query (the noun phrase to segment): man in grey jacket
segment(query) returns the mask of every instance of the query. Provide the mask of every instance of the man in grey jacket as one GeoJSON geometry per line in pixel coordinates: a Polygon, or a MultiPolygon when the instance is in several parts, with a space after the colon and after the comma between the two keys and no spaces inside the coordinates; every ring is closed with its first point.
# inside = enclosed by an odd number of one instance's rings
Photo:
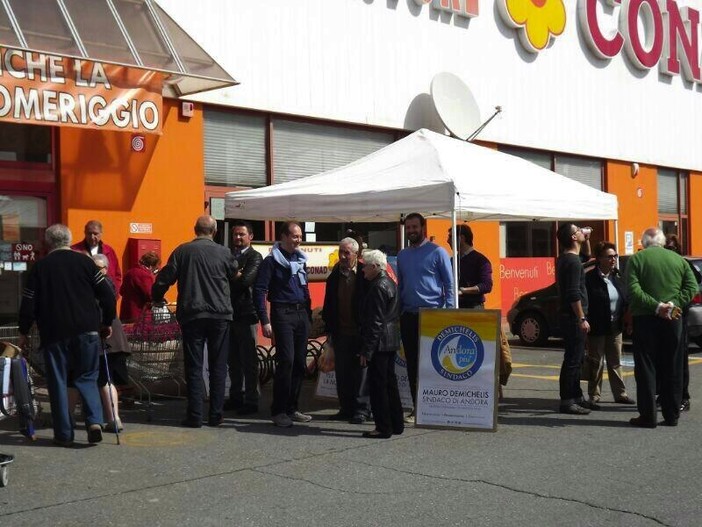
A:
{"type": "Polygon", "coordinates": [[[152,289],[153,303],[163,302],[164,296],[169,287],[178,281],[178,290],[176,316],[182,331],[188,404],[186,417],[182,424],[187,427],[198,428],[202,426],[203,418],[202,412],[204,393],[202,370],[203,364],[204,344],[207,343],[210,393],[210,403],[208,421],[208,426],[220,426],[222,418],[229,347],[229,333],[233,312],[230,295],[229,281],[234,278],[237,270],[236,260],[229,250],[213,241],[217,229],[215,220],[210,216],[200,216],[194,227],[196,238],[190,242],[178,246],[171,255],[167,263],[158,274],[152,289]]]}

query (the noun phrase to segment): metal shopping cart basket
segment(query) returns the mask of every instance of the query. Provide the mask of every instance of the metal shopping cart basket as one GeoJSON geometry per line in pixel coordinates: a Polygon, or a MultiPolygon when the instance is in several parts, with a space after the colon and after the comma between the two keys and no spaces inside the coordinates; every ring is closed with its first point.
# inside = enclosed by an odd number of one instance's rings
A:
{"type": "Polygon", "coordinates": [[[138,390],[142,401],[145,394],[147,399],[147,420],[152,420],[152,396],[181,398],[186,386],[183,357],[182,336],[179,326],[175,318],[175,305],[168,305],[161,307],[147,305],[139,319],[133,324],[124,326],[131,349],[131,354],[128,360],[128,368],[130,379],[138,390]]]}

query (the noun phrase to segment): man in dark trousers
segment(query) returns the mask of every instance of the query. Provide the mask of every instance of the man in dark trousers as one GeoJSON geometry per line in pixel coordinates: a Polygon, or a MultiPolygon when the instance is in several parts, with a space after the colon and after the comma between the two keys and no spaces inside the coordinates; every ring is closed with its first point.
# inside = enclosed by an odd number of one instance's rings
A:
{"type": "Polygon", "coordinates": [[[258,318],[253,304],[252,287],[256,279],[263,259],[261,254],[251,247],[253,232],[251,224],[244,221],[235,221],[232,225],[232,252],[238,264],[238,270],[230,285],[233,311],[233,319],[230,330],[229,375],[231,384],[229,398],[224,407],[225,410],[236,410],[239,416],[257,413],[260,393],[258,382],[258,360],[256,345],[258,318]]]}
{"type": "MultiPolygon", "coordinates": [[[[458,292],[459,308],[484,308],[485,295],[492,291],[493,284],[491,263],[483,254],[474,249],[473,244],[474,239],[472,230],[468,225],[462,224],[457,227],[460,254],[459,267],[458,292]]],[[[451,246],[452,229],[449,229],[448,242],[451,246]]]]}
{"type": "Polygon", "coordinates": [[[218,426],[222,423],[228,358],[230,324],[233,317],[229,283],[237,272],[237,263],[229,250],[213,241],[217,230],[216,221],[210,216],[202,216],[197,219],[194,229],[196,238],[190,242],[178,246],[171,255],[167,263],[158,274],[152,289],[153,303],[163,303],[165,292],[177,281],[178,289],[176,316],[182,331],[185,369],[187,388],[187,414],[181,425],[197,429],[202,426],[204,393],[203,370],[204,346],[207,342],[209,374],[210,402],[207,425],[218,426]]]}
{"type": "Polygon", "coordinates": [[[328,337],[333,345],[335,365],[336,384],[340,407],[339,413],[330,416],[331,420],[344,420],[356,424],[363,424],[370,416],[367,401],[360,396],[360,389],[367,370],[361,367],[358,357],[361,347],[359,331],[359,315],[360,307],[367,283],[362,274],[363,264],[358,260],[359,244],[354,238],[348,237],[341,240],[339,247],[339,262],[334,266],[326,283],[324,305],[322,313],[328,337]]]}
{"type": "Polygon", "coordinates": [[[262,262],[254,289],[254,303],[262,326],[263,336],[270,338],[275,345],[275,368],[271,412],[274,425],[280,427],[291,427],[294,422],[309,422],[313,417],[298,411],[298,401],[305,372],[307,343],[310,327],[310,296],[308,287],[306,265],[307,255],[299,249],[302,238],[302,229],[298,222],[284,222],[280,229],[280,241],[274,244],[270,253],[262,262]],[[265,303],[266,298],[270,303],[271,314],[269,319],[265,303]]]}
{"type": "Polygon", "coordinates": [[[559,378],[560,392],[560,412],[573,415],[585,415],[590,413],[589,409],[584,407],[583,393],[580,386],[581,366],[584,356],[586,338],[590,328],[587,318],[588,304],[584,267],[581,262],[580,253],[582,245],[586,242],[586,237],[581,228],[571,223],[562,223],[558,229],[557,236],[562,252],[556,263],[556,278],[559,300],[559,312],[564,341],[564,356],[559,378]]]}
{"type": "Polygon", "coordinates": [[[630,309],[633,320],[634,373],[637,386],[637,404],[640,416],[630,419],[631,426],[646,428],[654,428],[658,425],[655,398],[657,373],[660,384],[660,402],[664,421],[659,424],[677,427],[681,406],[683,378],[683,362],[684,354],[681,345],[683,317],[682,312],[698,291],[698,285],[692,270],[683,257],[665,248],[666,238],[659,228],[648,228],[642,235],[641,243],[644,249],[630,257],[626,270],[630,309]]]}
{"type": "Polygon", "coordinates": [[[104,254],[108,259],[108,275],[114,285],[118,296],[122,281],[122,274],[118,258],[113,248],[102,241],[103,229],[102,223],[97,220],[89,220],[84,227],[84,239],[70,247],[74,250],[84,252],[91,256],[98,254],[104,254]]]}
{"type": "Polygon", "coordinates": [[[46,368],[46,377],[50,399],[55,443],[67,447],[73,445],[74,435],[68,404],[67,382],[70,377],[84,401],[88,442],[95,443],[102,441],[103,412],[97,384],[99,359],[101,352],[101,339],[111,336],[111,324],[116,315],[115,297],[103,274],[87,255],[70,250],[71,232],[65,225],[55,224],[46,229],[45,240],[50,253],[36,264],[31,271],[23,294],[19,320],[20,348],[28,344],[28,334],[33,323],[37,322],[46,368]],[[96,300],[101,309],[102,320],[96,304],[96,300]]]}

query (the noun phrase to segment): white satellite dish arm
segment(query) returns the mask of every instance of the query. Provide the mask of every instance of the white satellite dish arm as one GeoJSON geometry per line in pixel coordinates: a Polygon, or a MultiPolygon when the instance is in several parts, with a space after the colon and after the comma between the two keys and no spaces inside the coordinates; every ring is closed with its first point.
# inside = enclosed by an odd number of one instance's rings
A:
{"type": "Polygon", "coordinates": [[[502,106],[496,106],[493,115],[489,118],[474,131],[466,140],[467,142],[471,142],[476,139],[479,134],[496,116],[502,112],[502,106]]]}

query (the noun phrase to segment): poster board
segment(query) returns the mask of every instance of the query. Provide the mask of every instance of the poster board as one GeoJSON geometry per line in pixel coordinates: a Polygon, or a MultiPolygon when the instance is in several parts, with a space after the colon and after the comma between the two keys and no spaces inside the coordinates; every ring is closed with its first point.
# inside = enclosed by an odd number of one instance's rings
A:
{"type": "MultiPolygon", "coordinates": [[[[394,368],[397,379],[398,387],[403,408],[412,410],[413,406],[407,372],[404,352],[402,348],[395,354],[395,361],[394,368]]],[[[324,399],[337,400],[336,377],[335,370],[327,373],[319,371],[315,392],[317,398],[324,399]]]]}
{"type": "Polygon", "coordinates": [[[455,428],[471,430],[497,431],[497,403],[498,395],[500,310],[444,309],[421,309],[419,313],[419,354],[416,423],[417,427],[455,428]]]}

